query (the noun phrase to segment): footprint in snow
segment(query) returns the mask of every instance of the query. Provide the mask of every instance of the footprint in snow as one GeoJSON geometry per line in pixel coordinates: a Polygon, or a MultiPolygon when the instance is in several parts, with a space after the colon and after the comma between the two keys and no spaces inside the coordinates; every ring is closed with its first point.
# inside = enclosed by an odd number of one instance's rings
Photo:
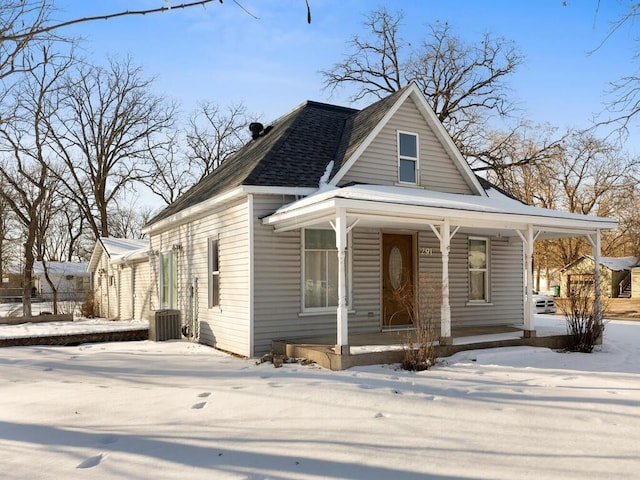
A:
{"type": "Polygon", "coordinates": [[[211,392],[203,392],[199,394],[198,393],[198,397],[202,398],[206,398],[210,396],[211,394],[211,392]]]}
{"type": "Polygon", "coordinates": [[[102,462],[102,460],[106,458],[106,454],[99,454],[97,455],[89,458],[78,464],[76,468],[84,469],[88,468],[92,468],[98,465],[102,462]]]}
{"type": "Polygon", "coordinates": [[[205,401],[203,402],[199,402],[195,404],[190,408],[194,409],[203,409],[207,404],[207,402],[205,401]]]}

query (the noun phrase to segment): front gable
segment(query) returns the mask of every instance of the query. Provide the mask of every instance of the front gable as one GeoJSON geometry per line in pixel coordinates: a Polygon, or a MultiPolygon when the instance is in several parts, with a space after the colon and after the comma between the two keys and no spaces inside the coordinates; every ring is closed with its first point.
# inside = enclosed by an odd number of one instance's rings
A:
{"type": "MultiPolygon", "coordinates": [[[[430,190],[448,193],[484,195],[484,192],[470,168],[424,99],[418,88],[411,84],[384,116],[371,130],[369,135],[343,163],[341,167],[330,183],[339,187],[352,183],[362,183],[382,185],[404,185],[421,187],[430,190]],[[415,184],[401,182],[399,176],[399,152],[398,145],[400,133],[417,139],[418,151],[415,184]]],[[[410,158],[409,165],[413,164],[410,158]]]]}

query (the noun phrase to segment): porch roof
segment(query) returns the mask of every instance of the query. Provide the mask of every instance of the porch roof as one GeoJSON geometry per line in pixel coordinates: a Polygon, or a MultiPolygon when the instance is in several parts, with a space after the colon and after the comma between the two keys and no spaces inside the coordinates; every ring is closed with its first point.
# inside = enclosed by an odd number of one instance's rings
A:
{"type": "Polygon", "coordinates": [[[363,227],[406,228],[423,228],[427,225],[438,225],[448,218],[452,226],[458,226],[467,232],[481,231],[485,233],[489,230],[504,236],[517,236],[516,230],[521,230],[532,224],[541,235],[537,238],[554,238],[587,234],[600,230],[613,229],[619,224],[616,219],[576,214],[530,206],[507,196],[495,189],[489,188],[486,197],[473,195],[454,194],[401,186],[355,185],[338,188],[323,185],[317,192],[293,203],[284,206],[263,219],[263,223],[274,226],[277,231],[285,231],[326,224],[335,217],[336,208],[344,208],[350,220],[358,219],[358,225],[363,227]]]}

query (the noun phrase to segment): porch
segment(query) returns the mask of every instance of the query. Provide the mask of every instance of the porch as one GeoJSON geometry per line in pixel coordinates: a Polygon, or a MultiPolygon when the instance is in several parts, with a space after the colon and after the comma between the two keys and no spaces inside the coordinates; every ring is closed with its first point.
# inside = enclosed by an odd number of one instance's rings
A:
{"type": "MultiPolygon", "coordinates": [[[[413,335],[412,330],[397,330],[374,333],[349,334],[349,354],[336,353],[336,335],[322,336],[273,341],[273,353],[291,357],[307,359],[332,370],[343,370],[356,366],[401,363],[404,356],[404,348],[408,340],[408,335],[413,335]]],[[[561,349],[569,345],[563,318],[559,320],[552,318],[540,323],[535,336],[526,335],[523,326],[494,326],[452,327],[452,344],[441,345],[435,340],[436,357],[446,357],[462,351],[515,346],[528,346],[561,349]]]]}

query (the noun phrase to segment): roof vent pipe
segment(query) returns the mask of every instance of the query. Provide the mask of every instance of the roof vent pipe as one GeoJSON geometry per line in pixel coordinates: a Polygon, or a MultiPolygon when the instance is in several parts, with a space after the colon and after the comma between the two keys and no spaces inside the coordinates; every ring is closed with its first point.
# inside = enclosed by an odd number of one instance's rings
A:
{"type": "Polygon", "coordinates": [[[252,137],[254,140],[258,138],[264,129],[264,128],[263,124],[257,122],[253,122],[249,124],[249,130],[251,131],[252,137]]]}

